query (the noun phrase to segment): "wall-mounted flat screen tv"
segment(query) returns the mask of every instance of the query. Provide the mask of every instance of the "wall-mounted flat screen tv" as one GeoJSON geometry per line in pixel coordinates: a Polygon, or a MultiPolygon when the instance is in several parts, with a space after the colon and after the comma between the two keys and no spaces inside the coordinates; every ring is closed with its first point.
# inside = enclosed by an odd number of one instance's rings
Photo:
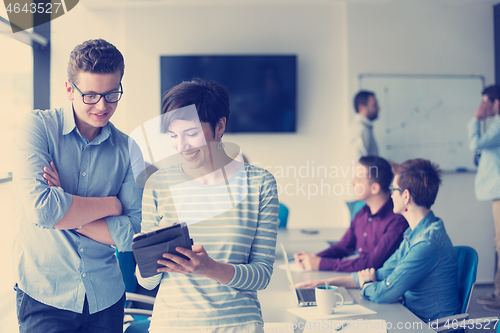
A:
{"type": "Polygon", "coordinates": [[[230,96],[231,114],[226,131],[232,133],[261,133],[296,132],[297,98],[297,55],[176,55],[174,56],[161,56],[161,87],[162,93],[174,86],[184,81],[189,81],[196,78],[213,80],[223,85],[229,90],[230,96]]]}

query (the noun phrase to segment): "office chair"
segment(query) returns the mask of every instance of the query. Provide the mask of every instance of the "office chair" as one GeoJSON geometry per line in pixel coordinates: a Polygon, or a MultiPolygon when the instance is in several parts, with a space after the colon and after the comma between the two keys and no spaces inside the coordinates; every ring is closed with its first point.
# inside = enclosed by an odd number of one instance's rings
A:
{"type": "Polygon", "coordinates": [[[289,212],[289,208],[288,210],[287,206],[280,202],[279,205],[278,219],[279,227],[277,228],[286,228],[289,212]]]}
{"type": "Polygon", "coordinates": [[[116,257],[117,257],[120,269],[121,270],[126,292],[135,292],[136,288],[135,267],[136,263],[132,252],[122,252],[116,251],[116,257]]]}
{"type": "Polygon", "coordinates": [[[457,328],[466,327],[467,323],[468,315],[467,311],[473,286],[476,280],[478,260],[478,255],[475,249],[467,246],[454,246],[457,255],[458,263],[458,282],[459,300],[461,305],[459,314],[439,319],[438,322],[437,328],[432,328],[437,332],[441,333],[454,331],[463,332],[461,329],[457,330],[457,328]],[[454,326],[455,328],[451,327],[450,323],[454,322],[459,324],[454,326]],[[465,320],[464,325],[460,326],[458,325],[465,320]]]}
{"type": "Polygon", "coordinates": [[[124,333],[148,333],[149,329],[150,321],[150,316],[148,316],[147,319],[143,320],[135,321],[124,325],[124,333]]]}
{"type": "Polygon", "coordinates": [[[365,201],[349,201],[351,202],[346,202],[346,204],[348,207],[350,214],[350,219],[352,222],[352,220],[357,213],[363,208],[366,203],[365,201]]]}
{"type": "Polygon", "coordinates": [[[116,255],[122,274],[125,285],[126,296],[126,300],[124,312],[124,332],[130,333],[137,332],[147,332],[149,327],[149,318],[152,314],[152,306],[154,302],[157,289],[148,293],[151,295],[142,295],[138,293],[141,292],[135,276],[135,271],[136,263],[132,252],[120,252],[116,251],[116,255]],[[145,329],[141,331],[136,331],[137,327],[139,327],[138,323],[143,323],[141,327],[145,327],[145,329]]]}
{"type": "Polygon", "coordinates": [[[455,246],[455,248],[459,265],[458,264],[459,294],[459,299],[462,305],[461,308],[461,313],[466,313],[468,308],[471,292],[476,279],[478,262],[478,256],[477,252],[473,248],[466,246],[455,246]]]}

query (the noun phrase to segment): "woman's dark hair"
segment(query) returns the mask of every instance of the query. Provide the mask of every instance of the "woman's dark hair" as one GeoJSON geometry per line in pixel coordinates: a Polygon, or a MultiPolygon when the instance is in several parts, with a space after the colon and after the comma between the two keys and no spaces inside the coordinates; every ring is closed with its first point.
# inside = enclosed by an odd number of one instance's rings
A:
{"type": "Polygon", "coordinates": [[[393,169],[394,173],[399,176],[398,185],[401,189],[408,189],[414,200],[417,205],[426,207],[428,210],[434,204],[441,181],[441,171],[438,165],[426,159],[417,158],[406,161],[401,164],[394,164],[393,169]]]}
{"type": "Polygon", "coordinates": [[[162,101],[162,107],[161,112],[164,116],[162,120],[162,131],[166,132],[171,122],[176,119],[189,120],[193,120],[198,117],[200,122],[205,122],[210,124],[215,136],[215,127],[221,118],[226,118],[226,125],[231,115],[228,90],[223,86],[215,82],[206,80],[195,79],[191,81],[186,81],[173,87],[165,92],[162,101]],[[197,114],[190,108],[185,108],[191,105],[195,105],[197,114]],[[180,112],[169,112],[183,108],[180,112]]]}

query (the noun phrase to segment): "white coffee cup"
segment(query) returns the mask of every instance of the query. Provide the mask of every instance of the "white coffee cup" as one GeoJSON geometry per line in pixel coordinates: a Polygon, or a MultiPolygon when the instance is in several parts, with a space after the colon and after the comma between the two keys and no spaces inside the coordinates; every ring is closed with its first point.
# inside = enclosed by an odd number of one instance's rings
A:
{"type": "Polygon", "coordinates": [[[319,286],[315,288],[315,292],[317,307],[318,311],[323,315],[329,315],[333,313],[335,309],[340,308],[344,303],[344,299],[342,295],[336,291],[339,289],[335,286],[319,286]],[[339,298],[341,299],[340,304],[337,304],[339,298]]]}

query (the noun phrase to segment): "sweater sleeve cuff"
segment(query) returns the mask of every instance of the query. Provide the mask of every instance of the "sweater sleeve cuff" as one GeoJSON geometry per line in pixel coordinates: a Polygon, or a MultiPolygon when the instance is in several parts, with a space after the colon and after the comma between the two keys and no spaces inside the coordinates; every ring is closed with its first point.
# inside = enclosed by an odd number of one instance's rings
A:
{"type": "Polygon", "coordinates": [[[237,265],[233,265],[234,269],[234,274],[232,279],[226,285],[234,288],[238,288],[239,285],[241,280],[242,274],[241,269],[242,268],[237,265]]]}

